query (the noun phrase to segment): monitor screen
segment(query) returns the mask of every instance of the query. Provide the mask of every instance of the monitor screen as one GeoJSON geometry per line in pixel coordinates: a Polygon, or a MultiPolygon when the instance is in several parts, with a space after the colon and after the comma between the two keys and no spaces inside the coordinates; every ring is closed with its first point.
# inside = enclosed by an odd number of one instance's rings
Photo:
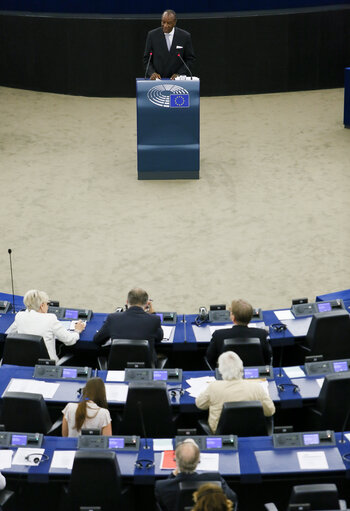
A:
{"type": "Polygon", "coordinates": [[[77,369],[75,368],[63,368],[62,377],[63,378],[77,378],[77,369]]]}
{"type": "Polygon", "coordinates": [[[108,444],[108,448],[115,449],[120,449],[124,448],[125,444],[124,438],[109,438],[108,444]]]}
{"type": "Polygon", "coordinates": [[[167,380],[168,372],[165,370],[154,370],[153,375],[153,380],[161,380],[165,381],[167,380]]]}
{"type": "Polygon", "coordinates": [[[156,313],[156,315],[160,317],[161,322],[163,322],[163,314],[161,313],[156,313]]]}
{"type": "Polygon", "coordinates": [[[27,445],[27,435],[13,434],[12,437],[11,441],[12,445],[24,446],[27,445]]]}
{"type": "Polygon", "coordinates": [[[248,379],[251,378],[259,378],[259,372],[258,368],[244,368],[244,378],[248,379]]]}
{"type": "Polygon", "coordinates": [[[303,441],[305,446],[308,445],[315,445],[319,444],[319,435],[318,433],[314,433],[312,434],[303,434],[303,441]]]}
{"type": "Polygon", "coordinates": [[[206,440],[206,448],[209,449],[218,449],[222,448],[222,438],[220,437],[213,438],[207,437],[206,440]]]}
{"type": "Polygon", "coordinates": [[[345,361],[336,361],[338,362],[333,362],[333,368],[335,372],[349,371],[347,370],[349,370],[348,365],[349,364],[345,361]]]}
{"type": "Polygon", "coordinates": [[[70,319],[74,320],[78,319],[78,310],[74,310],[66,309],[65,314],[65,319],[70,319]]]}
{"type": "Polygon", "coordinates": [[[318,303],[318,311],[321,312],[325,312],[330,311],[332,310],[331,305],[329,302],[320,302],[322,303],[318,303]]]}

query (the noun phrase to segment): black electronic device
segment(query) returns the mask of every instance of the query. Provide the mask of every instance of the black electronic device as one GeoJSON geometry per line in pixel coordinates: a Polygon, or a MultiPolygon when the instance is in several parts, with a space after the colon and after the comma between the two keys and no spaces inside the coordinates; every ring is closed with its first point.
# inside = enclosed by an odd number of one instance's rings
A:
{"type": "Polygon", "coordinates": [[[129,436],[122,436],[86,435],[82,435],[78,437],[78,449],[106,449],[130,451],[139,451],[140,445],[140,437],[135,435],[129,436]]]}
{"type": "Polygon", "coordinates": [[[182,369],[159,369],[143,368],[139,369],[129,368],[125,368],[125,381],[163,381],[171,383],[182,383],[182,369]]]}
{"type": "Polygon", "coordinates": [[[324,430],[326,431],[304,432],[297,432],[287,433],[273,434],[273,443],[275,448],[300,448],[327,447],[336,445],[334,431],[330,430],[324,430]]]}
{"type": "Polygon", "coordinates": [[[312,508],[311,507],[310,503],[300,503],[296,504],[289,504],[288,509],[288,511],[308,511],[312,508]]]}
{"type": "Polygon", "coordinates": [[[1,431],[0,434],[0,448],[15,447],[31,447],[40,448],[42,444],[44,436],[40,433],[9,432],[1,431]]]}
{"type": "MultiPolygon", "coordinates": [[[[196,442],[199,447],[200,451],[226,450],[238,450],[238,439],[236,435],[223,435],[211,436],[200,435],[190,437],[196,442]]],[[[189,436],[175,436],[175,446],[183,441],[188,440],[189,436]]]]}
{"type": "Polygon", "coordinates": [[[92,369],[88,367],[77,367],[63,366],[41,365],[36,365],[34,371],[34,378],[46,379],[65,380],[86,380],[90,378],[92,373],[92,369]]]}
{"type": "Polygon", "coordinates": [[[308,303],[308,299],[309,298],[306,297],[302,298],[292,299],[292,305],[295,305],[304,304],[308,303]]]}
{"type": "Polygon", "coordinates": [[[55,366],[56,364],[55,360],[53,359],[49,359],[39,358],[37,362],[38,362],[38,365],[42,365],[55,366]]]}
{"type": "Polygon", "coordinates": [[[336,299],[328,301],[322,301],[311,303],[299,303],[291,306],[291,310],[295,317],[301,317],[310,316],[317,313],[324,312],[329,312],[331,311],[345,309],[344,303],[342,299],[336,299]]]}
{"type": "Polygon", "coordinates": [[[175,312],[156,312],[156,316],[157,315],[160,317],[161,321],[162,324],[167,325],[175,325],[177,321],[177,313],[175,312]]]}
{"type": "Polygon", "coordinates": [[[0,314],[5,314],[9,311],[11,307],[11,303],[9,301],[5,301],[1,300],[0,303],[0,314]]]}
{"type": "Polygon", "coordinates": [[[346,372],[350,370],[350,359],[345,359],[341,360],[320,361],[305,363],[305,371],[308,376],[323,375],[338,373],[346,372]]]}
{"type": "Polygon", "coordinates": [[[221,323],[230,322],[230,311],[225,309],[227,308],[223,305],[219,305],[215,306],[210,305],[209,316],[209,321],[212,322],[217,323],[221,323]],[[212,307],[222,307],[224,308],[220,308],[212,309],[212,307]]]}
{"type": "Polygon", "coordinates": [[[90,321],[93,315],[93,311],[91,309],[87,309],[67,308],[63,307],[49,306],[48,309],[48,313],[54,313],[59,320],[76,321],[80,320],[85,321],[90,321]]]}
{"type": "Polygon", "coordinates": [[[263,316],[262,309],[260,308],[253,308],[253,311],[252,320],[256,320],[263,321],[263,316]]]}
{"type": "MultiPolygon", "coordinates": [[[[272,366],[266,365],[264,366],[260,366],[244,367],[244,371],[243,375],[244,379],[252,379],[265,378],[268,380],[273,380],[274,378],[273,370],[272,366]]],[[[218,380],[222,380],[222,376],[218,369],[219,368],[216,368],[215,373],[215,378],[218,380]]]]}

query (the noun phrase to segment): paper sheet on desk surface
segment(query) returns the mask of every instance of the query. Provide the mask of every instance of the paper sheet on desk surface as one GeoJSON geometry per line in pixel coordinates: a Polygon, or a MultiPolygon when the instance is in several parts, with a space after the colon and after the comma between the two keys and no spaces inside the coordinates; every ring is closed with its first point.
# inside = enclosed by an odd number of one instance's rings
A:
{"type": "Polygon", "coordinates": [[[300,469],[307,470],[323,470],[329,468],[326,456],[324,451],[317,451],[312,450],[306,451],[297,452],[297,455],[300,469]]]}
{"type": "Polygon", "coordinates": [[[108,370],[107,373],[106,381],[109,382],[114,382],[112,381],[119,382],[124,382],[125,380],[125,371],[123,370],[108,370]]]}
{"type": "Polygon", "coordinates": [[[294,378],[305,377],[305,373],[301,368],[300,366],[292,366],[288,367],[284,367],[283,369],[286,375],[290,378],[294,378]]]}
{"type": "Polygon", "coordinates": [[[307,334],[312,318],[313,317],[309,317],[305,318],[288,320],[289,319],[281,321],[281,322],[286,325],[288,329],[292,334],[294,336],[304,336],[307,334]]]}
{"type": "Polygon", "coordinates": [[[219,471],[219,454],[217,453],[205,453],[201,452],[200,455],[200,461],[198,465],[197,466],[196,470],[208,471],[212,471],[216,472],[219,471]]]}
{"type": "Polygon", "coordinates": [[[175,328],[174,326],[170,326],[162,325],[161,327],[163,331],[163,338],[162,342],[173,342],[173,333],[175,328]]]}
{"type": "Polygon", "coordinates": [[[344,435],[349,442],[350,442],[350,433],[345,433],[344,435]]]}
{"type": "Polygon", "coordinates": [[[72,469],[76,452],[78,451],[74,450],[55,450],[53,456],[50,468],[61,468],[72,469]]]}
{"type": "Polygon", "coordinates": [[[9,450],[2,449],[1,451],[0,449],[0,470],[11,468],[12,463],[12,459],[13,451],[9,449],[9,450]]]}
{"type": "Polygon", "coordinates": [[[153,439],[153,450],[156,451],[172,451],[173,449],[173,440],[170,438],[165,438],[161,439],[153,439]]]}
{"type": "Polygon", "coordinates": [[[42,456],[41,456],[44,452],[45,449],[41,448],[18,448],[13,458],[12,465],[38,466],[36,462],[35,464],[33,460],[34,458],[38,458],[41,460],[42,456]],[[30,456],[30,460],[26,460],[25,458],[30,455],[33,455],[31,456],[30,456]]]}
{"type": "Polygon", "coordinates": [[[287,310],[281,310],[273,311],[276,316],[280,322],[282,320],[295,319],[295,318],[291,311],[289,309],[287,310]]]}
{"type": "Polygon", "coordinates": [[[208,377],[191,378],[187,380],[186,381],[186,382],[190,387],[186,389],[190,396],[195,398],[197,397],[206,389],[210,382],[215,381],[215,377],[211,376],[206,376],[208,377]]]}
{"type": "Polygon", "coordinates": [[[208,327],[211,335],[213,335],[213,334],[216,330],[227,329],[232,327],[232,323],[228,323],[224,325],[209,325],[208,327]]]}
{"type": "Polygon", "coordinates": [[[42,394],[45,399],[53,398],[60,384],[58,383],[51,383],[43,381],[26,379],[17,379],[13,378],[10,382],[5,391],[6,392],[18,392],[31,393],[42,394]]]}
{"type": "Polygon", "coordinates": [[[126,402],[128,391],[128,385],[122,384],[105,384],[107,401],[111,401],[126,402]]]}
{"type": "Polygon", "coordinates": [[[316,381],[320,388],[322,388],[324,382],[324,378],[317,378],[316,381]]]}

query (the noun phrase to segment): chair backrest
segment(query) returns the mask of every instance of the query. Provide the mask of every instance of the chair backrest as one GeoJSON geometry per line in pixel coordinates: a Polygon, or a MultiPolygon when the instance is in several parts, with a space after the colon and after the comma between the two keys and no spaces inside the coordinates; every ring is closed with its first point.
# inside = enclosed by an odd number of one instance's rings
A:
{"type": "Polygon", "coordinates": [[[114,339],[111,344],[108,361],[108,369],[122,370],[126,368],[128,362],[144,362],[146,367],[150,368],[153,367],[153,359],[148,339],[147,340],[114,339]]]}
{"type": "Polygon", "coordinates": [[[67,508],[73,511],[78,511],[81,506],[100,506],[102,511],[113,511],[120,509],[121,495],[121,478],[119,466],[115,451],[89,450],[85,449],[76,451],[71,476],[69,482],[67,499],[68,503],[67,508]]]}
{"type": "Polygon", "coordinates": [[[325,377],[316,405],[317,410],[322,413],[319,419],[319,427],[327,429],[333,429],[339,432],[342,428],[347,414],[349,410],[350,402],[350,373],[345,373],[330,374],[325,377]]]}
{"type": "Polygon", "coordinates": [[[129,384],[128,393],[121,424],[118,433],[123,434],[137,435],[158,438],[173,436],[175,434],[171,408],[166,383],[164,382],[155,381],[153,382],[132,382],[129,384]],[[145,434],[143,430],[142,421],[144,425],[145,434]]]}
{"type": "Polygon", "coordinates": [[[46,434],[52,426],[52,422],[46,404],[42,395],[40,394],[16,392],[7,392],[3,397],[2,420],[5,426],[5,430],[17,432],[36,432],[46,434]]]}
{"type": "Polygon", "coordinates": [[[209,483],[217,485],[221,488],[222,486],[219,473],[217,480],[213,480],[213,474],[210,474],[210,478],[207,480],[200,480],[196,481],[194,480],[184,481],[180,481],[178,486],[179,488],[177,496],[176,511],[184,511],[188,507],[194,507],[193,493],[199,489],[203,484],[207,484],[209,483]]]}
{"type": "Polygon", "coordinates": [[[48,352],[42,336],[23,334],[8,334],[5,341],[3,356],[3,364],[9,364],[25,366],[35,366],[39,358],[43,358],[50,359],[48,352]]]}
{"type": "Polygon", "coordinates": [[[259,338],[235,338],[231,339],[225,339],[223,346],[223,351],[233,351],[237,353],[242,360],[244,366],[252,366],[256,365],[260,366],[265,364],[264,358],[259,338]]]}
{"type": "Polygon", "coordinates": [[[311,350],[311,354],[322,354],[325,360],[344,358],[350,358],[350,317],[346,310],[340,310],[323,313],[317,313],[313,316],[306,336],[307,344],[311,350]]]}
{"type": "Polygon", "coordinates": [[[269,434],[268,427],[268,423],[264,415],[262,405],[260,401],[240,401],[236,402],[228,402],[224,403],[218,424],[216,434],[220,435],[225,434],[234,434],[240,436],[264,436],[269,434]]]}
{"type": "Polygon", "coordinates": [[[294,486],[292,490],[289,502],[289,505],[294,504],[309,503],[311,510],[327,510],[334,509],[332,510],[340,509],[340,505],[337,488],[335,484],[312,484],[308,485],[302,485],[294,486]]]}

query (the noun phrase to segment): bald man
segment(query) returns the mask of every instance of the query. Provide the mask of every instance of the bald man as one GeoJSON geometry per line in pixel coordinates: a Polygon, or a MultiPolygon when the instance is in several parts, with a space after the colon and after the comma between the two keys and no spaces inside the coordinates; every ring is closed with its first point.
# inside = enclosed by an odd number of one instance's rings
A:
{"type": "Polygon", "coordinates": [[[162,511],[176,511],[177,507],[177,497],[179,489],[179,483],[183,481],[203,481],[203,485],[207,481],[220,481],[223,490],[228,498],[234,503],[238,500],[235,492],[230,488],[218,472],[205,472],[200,474],[195,471],[200,460],[200,451],[198,446],[193,439],[188,438],[183,442],[178,444],[175,451],[176,467],[168,479],[155,481],[155,497],[162,511]]]}

